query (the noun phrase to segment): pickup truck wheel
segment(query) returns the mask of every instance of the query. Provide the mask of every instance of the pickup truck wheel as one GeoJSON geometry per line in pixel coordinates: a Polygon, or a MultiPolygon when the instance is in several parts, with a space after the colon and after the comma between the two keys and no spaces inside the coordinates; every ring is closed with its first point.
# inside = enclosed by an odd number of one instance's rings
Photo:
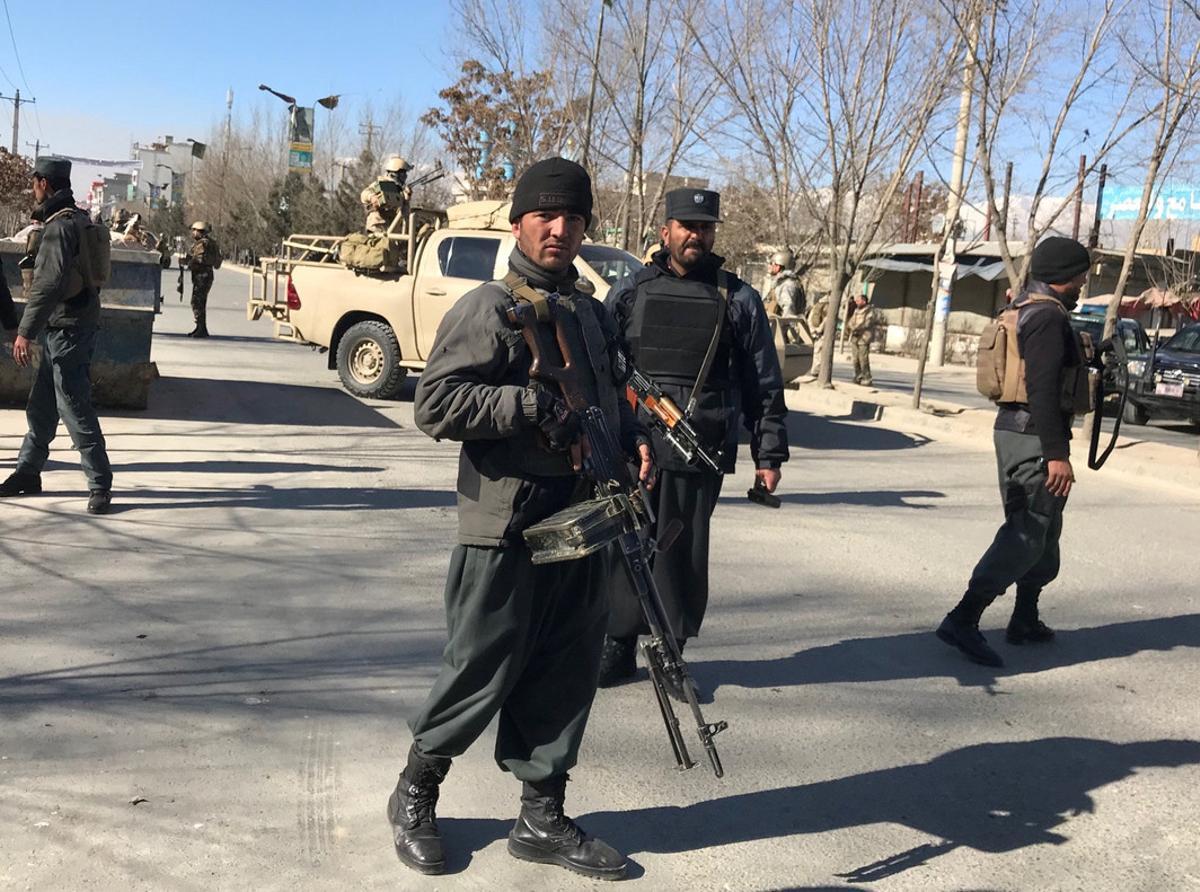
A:
{"type": "Polygon", "coordinates": [[[1135,425],[1144,425],[1148,422],[1150,417],[1145,408],[1128,398],[1125,404],[1123,415],[1124,422],[1135,425]]]}
{"type": "Polygon", "coordinates": [[[345,389],[356,396],[379,399],[391,399],[398,395],[407,371],[400,365],[401,354],[395,333],[386,323],[375,321],[364,321],[351,326],[338,342],[337,365],[340,379],[345,389]]]}

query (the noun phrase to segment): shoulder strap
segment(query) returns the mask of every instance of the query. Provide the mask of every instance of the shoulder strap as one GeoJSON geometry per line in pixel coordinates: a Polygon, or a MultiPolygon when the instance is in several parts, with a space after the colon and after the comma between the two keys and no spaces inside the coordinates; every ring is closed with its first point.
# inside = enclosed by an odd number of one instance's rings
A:
{"type": "Polygon", "coordinates": [[[539,322],[549,322],[552,318],[551,308],[546,297],[528,284],[527,280],[510,270],[501,281],[515,298],[528,302],[534,307],[536,317],[539,322]]]}
{"type": "Polygon", "coordinates": [[[732,285],[732,277],[726,270],[720,269],[717,273],[717,291],[720,296],[722,306],[706,353],[697,377],[690,394],[685,412],[685,417],[690,417],[694,411],[698,402],[699,396],[710,372],[719,345],[720,337],[727,315],[732,285]]]}

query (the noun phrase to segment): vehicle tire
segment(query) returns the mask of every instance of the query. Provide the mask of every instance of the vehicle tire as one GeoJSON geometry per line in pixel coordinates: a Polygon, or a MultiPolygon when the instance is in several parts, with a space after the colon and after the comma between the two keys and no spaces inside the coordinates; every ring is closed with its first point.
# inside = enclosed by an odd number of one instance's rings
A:
{"type": "Polygon", "coordinates": [[[401,354],[395,333],[386,323],[378,321],[364,321],[352,325],[343,335],[338,344],[336,361],[340,380],[347,391],[358,397],[381,399],[393,399],[398,395],[407,372],[400,364],[401,354]]]}
{"type": "Polygon", "coordinates": [[[1145,425],[1149,420],[1150,416],[1144,407],[1130,399],[1127,399],[1125,405],[1122,418],[1125,423],[1136,425],[1145,425]]]}

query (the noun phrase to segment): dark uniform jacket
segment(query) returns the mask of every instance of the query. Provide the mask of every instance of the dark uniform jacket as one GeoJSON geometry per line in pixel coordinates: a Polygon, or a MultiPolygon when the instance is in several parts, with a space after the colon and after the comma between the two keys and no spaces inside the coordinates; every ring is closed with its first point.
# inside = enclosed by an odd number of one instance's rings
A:
{"type": "Polygon", "coordinates": [[[11,331],[17,328],[19,323],[19,317],[16,311],[11,292],[4,275],[2,267],[0,267],[0,328],[11,331]]]}
{"type": "MultiPolygon", "coordinates": [[[[751,452],[756,468],[777,468],[789,458],[782,376],[768,319],[760,295],[748,284],[728,273],[728,298],[718,350],[691,421],[709,450],[722,449],[721,469],[728,473],[735,469],[739,422],[749,431],[751,452]]],[[[685,277],[678,277],[669,267],[665,248],[654,255],[651,263],[634,275],[614,285],[606,301],[629,344],[635,365],[656,381],[681,408],[686,408],[699,366],[694,349],[710,336],[709,314],[713,300],[721,300],[716,283],[724,259],[714,254],[685,277]],[[685,329],[693,345],[692,357],[675,364],[669,352],[682,345],[685,329]],[[665,297],[658,309],[647,314],[644,302],[660,292],[665,297]],[[692,319],[698,324],[692,329],[685,328],[692,319]],[[695,312],[690,312],[689,302],[695,301],[695,312]]],[[[655,454],[661,467],[678,471],[693,470],[676,457],[670,446],[654,434],[655,454]]]]}
{"type": "MultiPolygon", "coordinates": [[[[507,546],[522,543],[521,531],[587,495],[566,454],[549,452],[537,426],[537,396],[528,376],[532,356],[520,332],[512,327],[504,314],[515,300],[502,282],[490,282],[468,292],[446,314],[439,327],[430,357],[414,392],[414,413],[417,426],[430,436],[461,441],[458,487],[459,543],[478,546],[507,546]]],[[[577,273],[572,269],[557,281],[514,249],[509,266],[538,290],[548,294],[562,290],[558,306],[586,392],[593,404],[602,407],[625,452],[635,453],[637,440],[646,436],[620,392],[609,351],[617,344],[617,329],[602,303],[573,289],[577,273]]]]}
{"type": "MultiPolygon", "coordinates": [[[[1073,413],[1063,404],[1064,376],[1080,367],[1083,361],[1078,344],[1078,336],[1070,326],[1067,311],[1046,303],[1036,303],[1020,311],[1018,319],[1018,350],[1025,364],[1027,403],[1000,403],[994,429],[1037,435],[1041,442],[1043,457],[1047,460],[1065,460],[1069,458],[1073,413]]],[[[1032,282],[1026,292],[1014,300],[1014,306],[1020,307],[1029,292],[1059,297],[1042,283],[1032,282]]]]}
{"type": "Polygon", "coordinates": [[[74,216],[85,213],[76,209],[72,214],[54,215],[66,208],[74,208],[74,197],[68,189],[59,191],[48,197],[44,203],[46,224],[36,258],[32,282],[19,328],[19,334],[31,340],[36,339],[45,328],[93,328],[98,324],[100,313],[99,292],[84,285],[79,266],[80,235],[74,216]]]}

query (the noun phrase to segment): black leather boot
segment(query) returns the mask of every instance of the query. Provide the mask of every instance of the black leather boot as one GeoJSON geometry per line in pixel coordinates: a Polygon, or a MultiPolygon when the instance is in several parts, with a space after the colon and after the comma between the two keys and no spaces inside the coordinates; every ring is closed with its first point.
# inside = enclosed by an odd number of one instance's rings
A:
{"type": "Polygon", "coordinates": [[[387,812],[392,828],[396,853],[403,863],[422,874],[433,875],[442,873],[445,866],[445,858],[435,812],[440,786],[450,767],[450,759],[422,755],[415,742],[410,749],[407,765],[388,801],[387,812]]]}
{"type": "Polygon", "coordinates": [[[636,674],[636,636],[625,638],[612,638],[606,635],[603,644],[599,680],[599,688],[607,688],[617,686],[634,678],[636,674]]]}
{"type": "Polygon", "coordinates": [[[42,492],[42,487],[40,474],[30,474],[17,471],[13,473],[0,484],[0,497],[10,497],[25,494],[37,494],[42,492]]]}
{"type": "Polygon", "coordinates": [[[986,608],[995,598],[967,592],[959,603],[945,618],[936,631],[937,637],[944,642],[957,648],[975,663],[998,668],[1004,665],[1002,658],[988,644],[983,634],[979,631],[978,624],[986,608]]]}
{"type": "Polygon", "coordinates": [[[590,837],[571,819],[564,814],[565,786],[568,777],[564,774],[536,783],[523,783],[521,811],[509,836],[508,851],[515,857],[529,861],[560,866],[591,878],[614,880],[623,878],[627,868],[626,858],[604,842],[590,837]]]}
{"type": "Polygon", "coordinates": [[[1038,602],[1040,591],[1024,590],[1018,588],[1014,610],[1006,631],[1006,641],[1017,646],[1029,643],[1045,643],[1054,639],[1056,632],[1039,619],[1038,602]]]}

